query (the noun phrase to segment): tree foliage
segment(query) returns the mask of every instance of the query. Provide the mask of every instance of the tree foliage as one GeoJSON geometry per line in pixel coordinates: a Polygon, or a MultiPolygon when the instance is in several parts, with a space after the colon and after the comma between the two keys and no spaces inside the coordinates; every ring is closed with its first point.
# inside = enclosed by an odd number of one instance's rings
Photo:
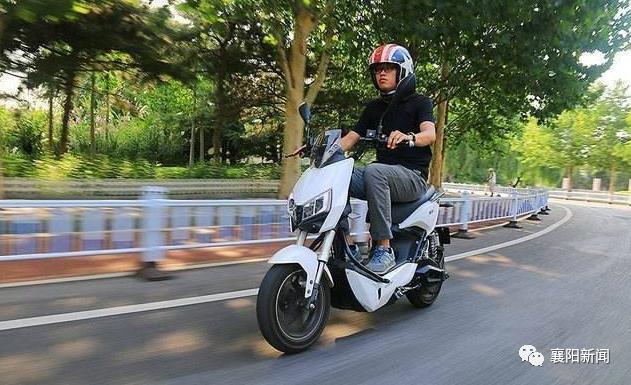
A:
{"type": "MultiPolygon", "coordinates": [[[[517,1],[506,7],[506,2],[494,0],[470,0],[458,2],[412,1],[395,0],[380,2],[382,13],[376,26],[383,26],[380,35],[384,41],[398,41],[409,47],[414,58],[419,64],[417,71],[422,89],[433,97],[436,103],[454,100],[469,107],[460,113],[467,116],[456,125],[459,130],[484,130],[496,128],[485,124],[485,113],[492,109],[505,116],[519,115],[546,118],[572,107],[581,99],[590,83],[611,65],[614,53],[628,45],[625,32],[629,30],[631,15],[626,3],[620,0],[592,2],[576,1],[517,1]],[[603,65],[587,67],[580,62],[581,54],[598,50],[606,54],[603,65]],[[418,15],[425,16],[418,21],[418,15]]],[[[432,182],[440,183],[440,151],[435,151],[432,182]]],[[[442,130],[439,113],[437,150],[442,147],[442,130]]],[[[442,108],[445,115],[448,108],[442,108]]]]}
{"type": "Polygon", "coordinates": [[[608,172],[609,180],[609,190],[613,192],[616,188],[617,171],[631,170],[631,163],[629,139],[631,135],[631,126],[628,121],[629,107],[626,87],[619,85],[604,93],[598,90],[599,98],[592,101],[585,106],[565,111],[556,118],[539,125],[534,118],[530,120],[519,137],[515,139],[513,146],[520,155],[521,163],[530,171],[547,167],[563,169],[566,177],[570,179],[570,185],[577,169],[585,168],[595,172],[608,172]]]}
{"type": "Polygon", "coordinates": [[[164,8],[154,11],[136,1],[60,1],[29,0],[11,5],[3,17],[5,29],[0,42],[0,60],[4,69],[18,71],[26,75],[26,85],[30,88],[59,83],[65,92],[64,113],[59,152],[67,152],[69,122],[77,79],[81,72],[100,70],[129,70],[136,67],[142,70],[138,75],[158,76],[163,74],[182,75],[185,71],[175,71],[175,67],[165,59],[165,51],[173,42],[168,23],[169,13],[164,8]],[[54,12],[49,14],[47,10],[49,5],[54,12]]]}
{"type": "Polygon", "coordinates": [[[298,159],[282,161],[282,154],[292,151],[303,142],[303,127],[296,108],[304,99],[313,104],[315,130],[331,127],[353,128],[364,104],[377,95],[368,76],[366,58],[378,44],[395,42],[408,47],[414,58],[419,91],[434,98],[439,138],[434,148],[433,183],[439,185],[442,175],[478,178],[478,170],[492,164],[517,170],[499,177],[508,180],[520,173],[550,175],[553,180],[559,169],[572,176],[576,168],[589,167],[596,172],[616,173],[629,167],[627,107],[622,107],[623,95],[587,87],[610,66],[614,55],[628,45],[630,9],[623,0],[514,2],[509,6],[498,0],[467,0],[459,2],[376,0],[361,2],[346,0],[172,0],[166,7],[154,7],[144,0],[15,0],[0,2],[0,68],[25,78],[24,85],[38,91],[53,106],[48,112],[51,130],[40,127],[42,119],[37,120],[38,134],[29,139],[27,119],[11,126],[12,143],[34,142],[33,147],[11,145],[24,154],[43,154],[47,139],[56,139],[59,154],[68,150],[75,156],[91,152],[172,165],[202,163],[211,149],[214,163],[236,163],[255,158],[259,162],[283,162],[282,196],[288,192],[300,171],[298,159]],[[586,66],[579,60],[584,53],[601,52],[605,60],[600,65],[586,66]],[[467,169],[458,170],[452,159],[459,159],[468,164],[467,169]],[[442,171],[443,152],[451,165],[442,171]],[[482,151],[477,161],[470,151],[482,151]]]}

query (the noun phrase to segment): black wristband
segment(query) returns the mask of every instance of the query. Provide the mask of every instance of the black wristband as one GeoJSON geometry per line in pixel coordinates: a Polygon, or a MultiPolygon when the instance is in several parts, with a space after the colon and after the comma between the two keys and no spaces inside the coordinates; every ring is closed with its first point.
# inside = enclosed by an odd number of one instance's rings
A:
{"type": "Polygon", "coordinates": [[[409,147],[415,147],[415,133],[411,132],[409,132],[408,135],[411,135],[412,138],[409,141],[409,147]]]}

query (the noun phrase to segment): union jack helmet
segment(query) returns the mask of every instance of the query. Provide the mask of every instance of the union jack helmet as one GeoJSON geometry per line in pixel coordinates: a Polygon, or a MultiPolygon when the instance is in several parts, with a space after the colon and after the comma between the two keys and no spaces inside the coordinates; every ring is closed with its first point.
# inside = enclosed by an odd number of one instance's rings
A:
{"type": "Polygon", "coordinates": [[[374,86],[379,90],[379,89],[376,77],[375,68],[379,63],[391,63],[397,65],[397,73],[396,77],[397,81],[397,88],[401,81],[401,80],[414,73],[413,62],[411,56],[406,48],[396,44],[384,44],[375,49],[369,58],[369,69],[374,86]]]}

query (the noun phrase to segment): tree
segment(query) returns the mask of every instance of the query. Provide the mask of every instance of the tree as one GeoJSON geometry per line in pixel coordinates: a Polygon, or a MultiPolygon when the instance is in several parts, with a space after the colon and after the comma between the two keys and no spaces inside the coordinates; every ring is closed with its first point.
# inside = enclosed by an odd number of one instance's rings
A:
{"type": "Polygon", "coordinates": [[[80,73],[106,69],[127,70],[140,67],[147,75],[158,76],[165,73],[183,75],[184,71],[178,71],[165,60],[164,50],[172,44],[170,36],[172,30],[167,23],[169,14],[166,9],[152,10],[133,1],[62,1],[67,7],[54,15],[47,14],[45,9],[57,9],[56,1],[28,0],[9,7],[5,16],[6,29],[1,41],[2,62],[7,67],[27,74],[27,86],[34,88],[57,79],[62,83],[65,98],[59,151],[63,153],[67,152],[69,119],[72,110],[77,78],[80,73]],[[29,11],[36,6],[45,13],[35,14],[29,11]],[[111,53],[124,53],[123,58],[111,53]],[[15,58],[16,52],[20,52],[21,58],[15,58]]]}
{"type": "Polygon", "coordinates": [[[192,142],[182,145],[190,135],[195,135],[195,131],[190,132],[192,120],[195,122],[195,130],[203,128],[199,120],[202,103],[196,103],[201,99],[201,95],[206,95],[203,87],[197,87],[195,96],[190,86],[174,80],[164,82],[138,90],[134,98],[139,110],[146,111],[144,116],[139,120],[142,125],[142,129],[154,144],[150,146],[143,146],[143,153],[137,155],[164,164],[185,164],[185,153],[196,145],[192,142]]]}
{"type": "MultiPolygon", "coordinates": [[[[517,1],[506,7],[505,1],[472,0],[460,2],[409,1],[396,0],[382,3],[383,12],[376,26],[381,26],[380,35],[383,41],[395,41],[407,46],[418,64],[417,72],[421,88],[431,95],[438,106],[437,121],[437,137],[430,174],[432,184],[441,185],[442,149],[449,102],[457,99],[474,107],[472,117],[492,106],[500,106],[510,116],[518,114],[535,116],[541,118],[549,117],[573,106],[585,92],[588,85],[611,65],[614,54],[628,44],[625,31],[629,29],[631,12],[624,1],[612,0],[587,3],[582,1],[560,2],[550,0],[534,3],[530,1],[517,1]],[[582,53],[599,50],[605,55],[605,63],[598,66],[586,67],[579,62],[582,53]],[[420,23],[417,15],[427,15],[420,23]]],[[[477,126],[474,119],[463,119],[461,124],[469,124],[470,129],[485,130],[485,126],[477,126]]]]}
{"type": "Polygon", "coordinates": [[[625,120],[631,110],[629,104],[628,87],[619,81],[613,89],[603,95],[601,99],[595,103],[590,112],[596,116],[597,123],[594,129],[594,134],[595,144],[594,149],[590,155],[590,163],[595,167],[609,171],[609,193],[615,193],[617,171],[627,163],[625,156],[624,144],[631,134],[625,120]]]}
{"type": "Polygon", "coordinates": [[[588,166],[593,170],[609,171],[609,191],[615,192],[617,172],[631,165],[628,149],[628,140],[631,136],[631,131],[625,119],[629,113],[629,106],[626,87],[618,83],[613,89],[607,91],[600,85],[593,87],[586,96],[585,106],[564,112],[557,118],[540,127],[534,118],[530,119],[522,134],[514,140],[512,146],[520,155],[521,163],[531,175],[551,167],[564,169],[565,176],[570,179],[570,187],[573,183],[572,178],[577,167],[588,166]]]}
{"type": "MultiPolygon", "coordinates": [[[[353,129],[366,103],[377,96],[378,92],[373,86],[368,69],[368,58],[376,46],[378,40],[373,27],[372,22],[376,9],[371,6],[361,6],[353,8],[350,4],[345,4],[344,17],[335,17],[337,28],[334,44],[330,50],[330,59],[327,71],[327,80],[318,94],[318,103],[312,106],[314,117],[312,128],[319,130],[329,127],[338,127],[346,131],[353,129]]],[[[315,73],[315,63],[307,63],[309,73],[315,73]]],[[[322,49],[314,46],[316,52],[322,49]]]]}
{"type": "MultiPolygon", "coordinates": [[[[0,2],[0,43],[4,41],[5,34],[4,33],[11,19],[34,20],[45,15],[52,17],[60,17],[69,12],[73,5],[74,1],[68,0],[60,0],[55,2],[51,2],[48,7],[42,7],[41,0],[23,0],[14,4],[4,1],[0,2]]],[[[4,147],[2,141],[2,135],[0,135],[0,199],[3,199],[3,175],[4,171],[2,163],[4,147]]],[[[9,61],[5,54],[4,49],[0,50],[0,70],[4,73],[10,69],[9,61]]],[[[11,34],[15,31],[10,30],[11,34]]],[[[4,48],[3,42],[2,47],[4,48]]]]}
{"type": "Polygon", "coordinates": [[[535,175],[543,168],[554,168],[558,167],[558,162],[557,155],[553,147],[555,140],[555,131],[549,129],[548,127],[539,125],[536,118],[531,117],[524,126],[523,131],[518,135],[514,136],[511,142],[511,148],[519,154],[519,165],[520,169],[518,175],[524,174],[525,181],[536,185],[535,175]]]}
{"type": "MultiPolygon", "coordinates": [[[[187,32],[190,37],[190,62],[200,78],[212,81],[213,85],[212,103],[215,110],[221,112],[213,116],[212,138],[213,158],[216,163],[220,162],[227,128],[235,121],[239,120],[242,112],[252,102],[242,97],[244,93],[236,84],[256,73],[260,77],[273,66],[273,50],[267,45],[263,44],[263,34],[256,0],[242,0],[227,2],[212,0],[187,0],[178,5],[178,9],[191,23],[187,32]]],[[[203,138],[203,131],[200,131],[200,142],[203,138]]],[[[251,83],[245,87],[254,87],[251,83]]]]}
{"type": "Polygon", "coordinates": [[[555,155],[551,160],[551,164],[555,166],[565,168],[566,172],[565,177],[569,178],[569,188],[572,189],[572,180],[575,168],[587,164],[590,156],[595,146],[595,143],[592,136],[594,129],[597,125],[597,117],[585,108],[580,108],[573,110],[564,112],[556,119],[551,123],[551,128],[554,132],[554,140],[552,143],[552,150],[555,155]]]}
{"type": "MultiPolygon", "coordinates": [[[[335,30],[334,17],[334,9],[343,9],[341,0],[286,0],[281,2],[270,0],[260,1],[263,16],[262,21],[267,35],[266,42],[275,47],[277,54],[276,61],[281,70],[285,84],[285,124],[283,149],[285,153],[291,152],[302,144],[303,136],[303,123],[298,113],[298,107],[303,101],[313,104],[321,88],[325,78],[330,59],[329,50],[332,44],[335,30]],[[308,88],[306,82],[308,80],[307,65],[308,58],[314,54],[309,51],[309,40],[317,37],[322,41],[319,57],[315,59],[318,64],[316,72],[312,76],[308,88]]],[[[287,197],[300,173],[300,162],[298,158],[285,158],[282,164],[282,175],[279,190],[279,197],[287,197]]]]}
{"type": "Polygon", "coordinates": [[[617,146],[615,150],[616,156],[623,160],[624,163],[631,169],[631,111],[626,118],[626,125],[625,129],[626,135],[622,135],[620,138],[622,143],[617,146]]]}
{"type": "Polygon", "coordinates": [[[47,147],[48,151],[52,153],[54,152],[54,145],[53,141],[54,131],[54,101],[56,94],[56,86],[49,84],[46,88],[46,93],[45,95],[48,100],[48,124],[47,147]]]}

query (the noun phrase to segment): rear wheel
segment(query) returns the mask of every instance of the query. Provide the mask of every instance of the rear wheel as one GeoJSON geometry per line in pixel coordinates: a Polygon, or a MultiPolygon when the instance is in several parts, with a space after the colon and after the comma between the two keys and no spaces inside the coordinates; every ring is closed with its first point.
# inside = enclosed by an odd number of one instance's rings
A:
{"type": "MultiPolygon", "coordinates": [[[[407,291],[406,296],[412,305],[419,308],[424,308],[432,305],[438,296],[442,287],[443,281],[438,282],[430,285],[424,285],[416,289],[407,291]]],[[[429,263],[433,266],[443,269],[445,264],[442,247],[437,247],[435,256],[429,256],[437,263],[429,263]]]]}
{"type": "Polygon", "coordinates": [[[275,265],[268,271],[261,284],[257,300],[257,321],[262,334],[269,344],[280,351],[287,353],[296,353],[306,349],[316,342],[325,326],[330,312],[330,291],[325,279],[321,284],[319,292],[313,308],[308,311],[306,304],[308,299],[304,298],[307,274],[299,265],[284,264],[282,265],[275,265]]]}

